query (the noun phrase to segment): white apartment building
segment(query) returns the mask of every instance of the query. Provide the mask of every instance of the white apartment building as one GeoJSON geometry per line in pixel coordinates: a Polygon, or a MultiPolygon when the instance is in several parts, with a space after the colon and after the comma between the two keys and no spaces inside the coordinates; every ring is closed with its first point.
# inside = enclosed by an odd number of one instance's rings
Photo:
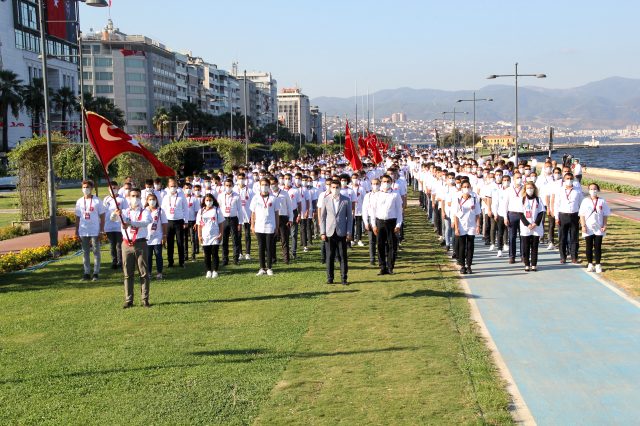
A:
{"type": "Polygon", "coordinates": [[[284,126],[288,128],[293,134],[298,134],[302,133],[305,137],[307,141],[311,141],[311,130],[310,105],[308,96],[304,95],[300,88],[286,88],[277,94],[278,112],[278,118],[284,126]]]}
{"type": "MultiPolygon", "coordinates": [[[[256,115],[254,121],[257,127],[262,127],[266,124],[275,122],[277,111],[277,101],[278,97],[277,82],[273,77],[271,73],[255,71],[247,71],[246,75],[247,79],[255,83],[256,93],[255,105],[256,115]]],[[[243,78],[244,74],[238,73],[236,64],[232,69],[235,76],[239,79],[243,78]]]]}

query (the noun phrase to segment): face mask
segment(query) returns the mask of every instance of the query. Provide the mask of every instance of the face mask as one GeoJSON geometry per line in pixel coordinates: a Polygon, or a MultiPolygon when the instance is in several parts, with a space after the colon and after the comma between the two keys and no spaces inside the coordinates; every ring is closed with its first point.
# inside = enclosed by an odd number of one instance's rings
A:
{"type": "Polygon", "coordinates": [[[161,190],[161,184],[155,184],[154,186],[155,190],[159,190],[157,191],[161,190]]]}
{"type": "Polygon", "coordinates": [[[509,181],[505,181],[502,183],[504,188],[508,188],[510,186],[510,182],[509,181]]]}
{"type": "Polygon", "coordinates": [[[550,167],[545,167],[545,173],[547,174],[551,174],[552,170],[552,168],[550,167]]]}
{"type": "Polygon", "coordinates": [[[301,179],[297,178],[294,181],[296,186],[300,186],[301,184],[301,179]]]}
{"type": "Polygon", "coordinates": [[[239,186],[244,186],[245,182],[245,180],[243,179],[238,179],[238,181],[237,182],[239,186]]]}
{"type": "Polygon", "coordinates": [[[514,181],[516,185],[520,185],[522,182],[522,178],[515,178],[515,180],[514,181]]]}
{"type": "Polygon", "coordinates": [[[268,194],[269,190],[269,186],[265,185],[261,185],[261,190],[262,194],[268,194]]]}
{"type": "Polygon", "coordinates": [[[346,181],[341,181],[341,187],[343,188],[347,188],[348,184],[348,182],[346,181]]]}
{"type": "Polygon", "coordinates": [[[177,187],[169,187],[169,190],[171,194],[173,194],[177,193],[177,187]]]}
{"type": "Polygon", "coordinates": [[[528,171],[526,168],[524,172],[525,176],[529,176],[531,172],[530,168],[528,171]]]}
{"type": "Polygon", "coordinates": [[[499,176],[495,177],[496,184],[497,183],[501,183],[502,181],[502,176],[499,176]]]}
{"type": "Polygon", "coordinates": [[[456,183],[456,185],[455,185],[457,189],[460,189],[461,188],[461,184],[460,183],[456,183]]]}
{"type": "Polygon", "coordinates": [[[205,187],[206,189],[210,189],[211,187],[211,183],[209,182],[205,182],[205,187]]]}
{"type": "Polygon", "coordinates": [[[378,192],[380,188],[380,185],[378,184],[373,184],[372,187],[372,191],[374,192],[378,192]]]}
{"type": "Polygon", "coordinates": [[[334,197],[337,196],[338,196],[339,192],[340,192],[339,188],[331,188],[331,192],[334,197]]]}
{"type": "Polygon", "coordinates": [[[148,200],[148,202],[149,206],[154,207],[156,206],[157,202],[155,199],[152,199],[148,200]]]}
{"type": "Polygon", "coordinates": [[[232,187],[225,187],[225,193],[227,194],[231,194],[232,190],[232,187]]]}
{"type": "Polygon", "coordinates": [[[271,185],[271,187],[272,191],[277,192],[279,188],[278,189],[278,185],[271,185]]]}
{"type": "Polygon", "coordinates": [[[289,187],[291,184],[291,180],[289,179],[285,179],[284,182],[285,186],[289,187]]]}
{"type": "Polygon", "coordinates": [[[594,189],[590,189],[589,192],[589,193],[591,197],[595,197],[598,193],[598,190],[594,189]]]}
{"type": "Polygon", "coordinates": [[[212,200],[208,199],[206,200],[205,201],[205,206],[210,207],[214,204],[213,203],[212,200]]]}
{"type": "Polygon", "coordinates": [[[200,191],[196,190],[197,191],[193,191],[194,196],[196,196],[196,197],[200,196],[200,191]]]}
{"type": "Polygon", "coordinates": [[[555,174],[553,175],[555,180],[559,180],[560,178],[560,174],[555,174]]]}
{"type": "Polygon", "coordinates": [[[140,198],[138,197],[130,197],[129,199],[129,203],[131,207],[135,208],[138,207],[138,206],[140,202],[140,198]]]}
{"type": "Polygon", "coordinates": [[[192,190],[190,188],[186,188],[185,190],[184,188],[184,192],[186,195],[190,195],[192,190]]]}
{"type": "Polygon", "coordinates": [[[82,188],[82,193],[87,196],[91,194],[91,188],[82,188]]]}
{"type": "Polygon", "coordinates": [[[535,190],[532,188],[527,188],[526,191],[527,195],[532,196],[534,195],[535,190]]]}
{"type": "Polygon", "coordinates": [[[462,189],[462,193],[464,194],[468,194],[469,192],[469,188],[467,187],[463,188],[462,189]]]}
{"type": "Polygon", "coordinates": [[[449,179],[449,185],[453,186],[454,184],[455,186],[455,179],[449,179]]]}
{"type": "Polygon", "coordinates": [[[573,180],[565,180],[564,183],[565,187],[569,187],[573,186],[573,180]]]}
{"type": "Polygon", "coordinates": [[[381,183],[381,189],[382,191],[386,191],[390,188],[390,184],[388,182],[385,182],[381,183]]]}
{"type": "Polygon", "coordinates": [[[519,168],[518,170],[522,175],[524,172],[524,168],[519,168]]]}
{"type": "Polygon", "coordinates": [[[311,188],[313,187],[313,183],[311,182],[306,182],[306,186],[307,188],[311,188]]]}
{"type": "Polygon", "coordinates": [[[532,176],[528,178],[527,181],[534,183],[536,182],[537,178],[536,176],[532,176]]]}

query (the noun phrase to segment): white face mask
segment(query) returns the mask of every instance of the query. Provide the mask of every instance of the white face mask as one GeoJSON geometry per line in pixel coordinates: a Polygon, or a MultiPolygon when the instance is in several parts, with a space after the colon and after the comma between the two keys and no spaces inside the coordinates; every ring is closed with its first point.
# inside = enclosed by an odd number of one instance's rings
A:
{"type": "Polygon", "coordinates": [[[205,206],[207,207],[211,207],[213,205],[213,201],[209,199],[205,200],[205,206]]]}
{"type": "Polygon", "coordinates": [[[564,181],[564,183],[565,187],[569,187],[573,186],[573,180],[570,180],[568,179],[564,181]]]}
{"type": "Polygon", "coordinates": [[[244,186],[245,182],[245,180],[243,179],[238,179],[238,181],[237,181],[239,186],[244,186]]]}
{"type": "Polygon", "coordinates": [[[192,190],[188,188],[187,188],[185,189],[184,190],[184,191],[186,195],[190,195],[192,190]]]}
{"type": "Polygon", "coordinates": [[[462,193],[465,194],[469,194],[470,191],[468,187],[464,187],[466,188],[462,188],[462,193]]]}
{"type": "Polygon", "coordinates": [[[140,198],[138,197],[133,196],[129,198],[129,203],[132,208],[135,208],[139,206],[140,202],[140,198]]]}
{"type": "Polygon", "coordinates": [[[331,192],[333,196],[338,196],[340,192],[340,189],[338,188],[331,188],[331,192]]]}
{"type": "Polygon", "coordinates": [[[390,188],[390,184],[387,182],[382,182],[380,187],[382,191],[386,191],[390,188]]]}
{"type": "Polygon", "coordinates": [[[555,180],[559,180],[560,178],[560,174],[555,174],[553,175],[555,180]]]}
{"type": "Polygon", "coordinates": [[[590,189],[589,192],[590,196],[593,197],[597,196],[598,192],[598,190],[594,189],[590,189]]]}
{"type": "Polygon", "coordinates": [[[346,181],[341,181],[341,187],[343,188],[347,188],[348,186],[348,182],[346,181]]]}
{"type": "Polygon", "coordinates": [[[161,184],[155,184],[154,186],[155,190],[159,190],[157,191],[161,190],[162,187],[161,184]]]}
{"type": "Polygon", "coordinates": [[[230,194],[231,194],[233,188],[229,187],[225,187],[225,193],[230,194]]]}
{"type": "Polygon", "coordinates": [[[149,206],[154,207],[156,206],[157,202],[155,199],[149,199],[148,202],[149,206]]]}
{"type": "Polygon", "coordinates": [[[89,195],[90,195],[92,191],[90,187],[89,189],[88,187],[86,188],[82,188],[82,192],[83,194],[88,196],[89,195]]]}
{"type": "Polygon", "coordinates": [[[515,177],[514,182],[516,185],[520,185],[522,182],[522,178],[516,178],[515,177]]]}
{"type": "Polygon", "coordinates": [[[374,192],[378,192],[380,188],[380,185],[378,184],[373,184],[372,187],[372,191],[374,192]]]}
{"type": "Polygon", "coordinates": [[[272,191],[277,192],[279,188],[277,184],[276,186],[275,184],[271,186],[272,191]]]}
{"type": "Polygon", "coordinates": [[[300,186],[301,184],[301,179],[297,178],[294,181],[296,186],[300,186]]]}
{"type": "Polygon", "coordinates": [[[459,183],[458,183],[454,186],[458,189],[462,188],[461,187],[461,184],[459,183]]]}
{"type": "Polygon", "coordinates": [[[532,196],[534,195],[535,190],[532,188],[527,188],[526,191],[527,195],[532,196]]]}
{"type": "Polygon", "coordinates": [[[269,186],[265,185],[261,185],[261,190],[262,194],[268,194],[269,192],[269,186]]]}
{"type": "Polygon", "coordinates": [[[176,194],[177,192],[177,187],[173,186],[169,187],[169,192],[172,194],[176,194]]]}
{"type": "Polygon", "coordinates": [[[510,181],[505,181],[502,183],[504,188],[508,188],[510,185],[510,181]]]}
{"type": "Polygon", "coordinates": [[[285,179],[284,181],[284,185],[288,187],[291,185],[291,180],[289,179],[285,179]]]}

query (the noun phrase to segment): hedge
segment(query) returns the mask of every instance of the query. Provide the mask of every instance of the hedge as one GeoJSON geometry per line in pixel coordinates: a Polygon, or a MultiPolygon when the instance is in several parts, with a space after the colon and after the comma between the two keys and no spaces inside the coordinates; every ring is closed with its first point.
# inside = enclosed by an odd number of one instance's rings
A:
{"type": "Polygon", "coordinates": [[[596,183],[602,191],[603,190],[620,193],[629,195],[640,196],[640,187],[636,186],[629,185],[619,184],[598,180],[583,179],[581,184],[587,186],[592,183],[596,183]]]}
{"type": "Polygon", "coordinates": [[[66,236],[61,239],[55,249],[48,245],[44,245],[36,248],[30,248],[22,250],[19,252],[10,252],[0,256],[0,273],[6,273],[23,269],[54,258],[60,255],[66,254],[73,250],[80,249],[80,239],[76,237],[72,237],[66,236]]]}

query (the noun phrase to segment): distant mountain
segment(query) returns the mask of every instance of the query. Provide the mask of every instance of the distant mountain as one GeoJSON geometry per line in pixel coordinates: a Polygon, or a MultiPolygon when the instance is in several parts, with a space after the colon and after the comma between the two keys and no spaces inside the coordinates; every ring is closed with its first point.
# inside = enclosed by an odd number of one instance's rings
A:
{"type": "MultiPolygon", "coordinates": [[[[531,86],[519,86],[519,116],[520,124],[528,124],[566,126],[578,129],[609,128],[620,128],[630,124],[640,124],[640,79],[633,79],[618,77],[612,77],[571,89],[549,89],[531,86]]],[[[472,99],[473,90],[450,91],[404,88],[382,90],[375,93],[375,114],[377,119],[388,117],[395,112],[405,112],[408,119],[422,119],[427,120],[441,117],[441,111],[451,111],[457,104],[458,110],[472,112],[472,104],[467,102],[456,104],[458,99],[472,99]]],[[[482,102],[477,104],[476,115],[478,121],[514,121],[514,85],[489,85],[476,91],[476,98],[492,98],[494,102],[482,102]]],[[[311,100],[312,105],[316,105],[329,115],[348,115],[353,118],[355,111],[355,97],[348,98],[320,97],[311,100]]],[[[362,118],[361,101],[359,98],[358,115],[362,118]]]]}

